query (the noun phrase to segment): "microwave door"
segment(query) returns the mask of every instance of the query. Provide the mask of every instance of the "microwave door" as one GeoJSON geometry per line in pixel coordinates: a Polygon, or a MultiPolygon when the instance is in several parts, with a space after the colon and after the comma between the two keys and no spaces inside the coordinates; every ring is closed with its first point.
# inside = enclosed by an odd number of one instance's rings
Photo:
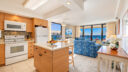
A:
{"type": "Polygon", "coordinates": [[[23,23],[10,21],[5,20],[4,29],[7,30],[22,31],[26,31],[26,23],[23,23]]]}
{"type": "Polygon", "coordinates": [[[21,26],[21,25],[8,24],[6,24],[6,28],[4,29],[9,30],[15,30],[20,31],[22,27],[21,26]]]}

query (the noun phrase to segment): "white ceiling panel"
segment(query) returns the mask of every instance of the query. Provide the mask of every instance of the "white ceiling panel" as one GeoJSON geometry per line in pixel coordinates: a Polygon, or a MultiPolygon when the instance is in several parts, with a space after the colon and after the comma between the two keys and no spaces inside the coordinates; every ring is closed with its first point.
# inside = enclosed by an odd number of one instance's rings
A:
{"type": "Polygon", "coordinates": [[[81,5],[83,0],[80,0],[79,4],[77,1],[79,0],[70,0],[71,2],[71,4],[70,5],[66,5],[66,1],[69,1],[67,0],[48,0],[48,2],[42,5],[38,8],[36,10],[32,10],[25,8],[24,8],[23,4],[25,0],[0,0],[0,11],[2,11],[11,13],[19,15],[21,15],[29,17],[43,18],[49,14],[49,13],[55,11],[53,10],[58,11],[60,10],[55,10],[58,8],[64,5],[65,6],[70,9],[70,11],[66,11],[63,13],[58,13],[57,15],[53,15],[49,16],[51,18],[47,18],[50,20],[55,21],[53,20],[58,21],[60,21],[67,24],[75,25],[79,25],[92,24],[104,22],[114,20],[115,17],[114,16],[116,12],[117,1],[119,0],[84,0],[84,10],[80,10],[80,6],[82,8],[80,5],[80,3],[81,5]]]}

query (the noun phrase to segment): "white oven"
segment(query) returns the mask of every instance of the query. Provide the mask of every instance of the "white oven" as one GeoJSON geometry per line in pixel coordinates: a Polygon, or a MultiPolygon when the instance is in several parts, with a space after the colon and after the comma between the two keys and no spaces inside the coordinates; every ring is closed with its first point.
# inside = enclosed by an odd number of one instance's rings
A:
{"type": "Polygon", "coordinates": [[[18,22],[5,20],[4,23],[4,29],[6,30],[19,31],[26,31],[26,23],[22,23],[18,22]]]}
{"type": "Polygon", "coordinates": [[[10,58],[18,56],[23,55],[28,53],[28,46],[27,42],[22,42],[24,43],[16,43],[10,44],[12,43],[8,44],[5,44],[5,48],[6,46],[5,51],[6,51],[5,54],[6,58],[10,58]]]}
{"type": "Polygon", "coordinates": [[[28,59],[28,46],[27,42],[22,42],[24,43],[15,43],[5,44],[5,65],[13,64],[14,63],[28,59]]]}
{"type": "Polygon", "coordinates": [[[5,64],[7,65],[18,62],[24,60],[28,59],[28,42],[23,39],[25,38],[24,35],[5,35],[5,64]]]}

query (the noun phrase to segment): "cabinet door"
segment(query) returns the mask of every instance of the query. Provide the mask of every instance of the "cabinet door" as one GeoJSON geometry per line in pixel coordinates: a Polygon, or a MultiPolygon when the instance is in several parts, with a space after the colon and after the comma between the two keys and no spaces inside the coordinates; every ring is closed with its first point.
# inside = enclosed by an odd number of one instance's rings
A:
{"type": "Polygon", "coordinates": [[[34,18],[34,25],[41,25],[41,23],[40,19],[34,18]]]}
{"type": "Polygon", "coordinates": [[[5,64],[5,48],[4,44],[0,44],[0,66],[5,64]]]}
{"type": "Polygon", "coordinates": [[[34,51],[33,42],[29,42],[28,45],[28,58],[32,58],[34,55],[34,51]]]}
{"type": "Polygon", "coordinates": [[[41,26],[48,27],[48,21],[46,20],[41,20],[41,26]]]}
{"type": "Polygon", "coordinates": [[[62,48],[64,49],[57,50],[53,52],[53,72],[68,72],[69,70],[69,48],[62,48]]]}
{"type": "Polygon", "coordinates": [[[34,32],[31,30],[35,27],[33,27],[32,19],[30,19],[25,22],[27,22],[26,29],[27,32],[34,32]]]}
{"type": "Polygon", "coordinates": [[[34,18],[34,25],[36,25],[48,27],[48,21],[46,20],[34,18]]]}
{"type": "Polygon", "coordinates": [[[4,30],[4,13],[0,13],[0,30],[4,30]]]}
{"type": "Polygon", "coordinates": [[[39,57],[40,48],[36,46],[34,46],[34,65],[37,71],[38,70],[40,69],[40,55],[39,57]]]}
{"type": "Polygon", "coordinates": [[[48,55],[52,53],[48,51],[44,52],[46,51],[42,48],[35,46],[34,49],[34,64],[37,71],[42,72],[52,72],[52,56],[50,55],[48,55]],[[48,53],[49,54],[47,54],[47,53],[48,53]]]}
{"type": "Polygon", "coordinates": [[[43,48],[42,48],[39,54],[40,58],[40,67],[39,65],[40,69],[39,67],[40,72],[52,72],[52,55],[48,55],[51,53],[47,51],[46,53],[45,53],[43,48]],[[48,53],[48,54],[47,55],[47,53],[48,53]]]}

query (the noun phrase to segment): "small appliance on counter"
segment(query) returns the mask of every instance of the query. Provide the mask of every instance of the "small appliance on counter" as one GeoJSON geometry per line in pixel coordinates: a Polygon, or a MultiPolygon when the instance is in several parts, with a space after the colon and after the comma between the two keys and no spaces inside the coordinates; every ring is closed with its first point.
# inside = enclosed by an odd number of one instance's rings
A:
{"type": "Polygon", "coordinates": [[[26,32],[25,39],[27,40],[31,40],[32,38],[32,32],[26,32]]]}

